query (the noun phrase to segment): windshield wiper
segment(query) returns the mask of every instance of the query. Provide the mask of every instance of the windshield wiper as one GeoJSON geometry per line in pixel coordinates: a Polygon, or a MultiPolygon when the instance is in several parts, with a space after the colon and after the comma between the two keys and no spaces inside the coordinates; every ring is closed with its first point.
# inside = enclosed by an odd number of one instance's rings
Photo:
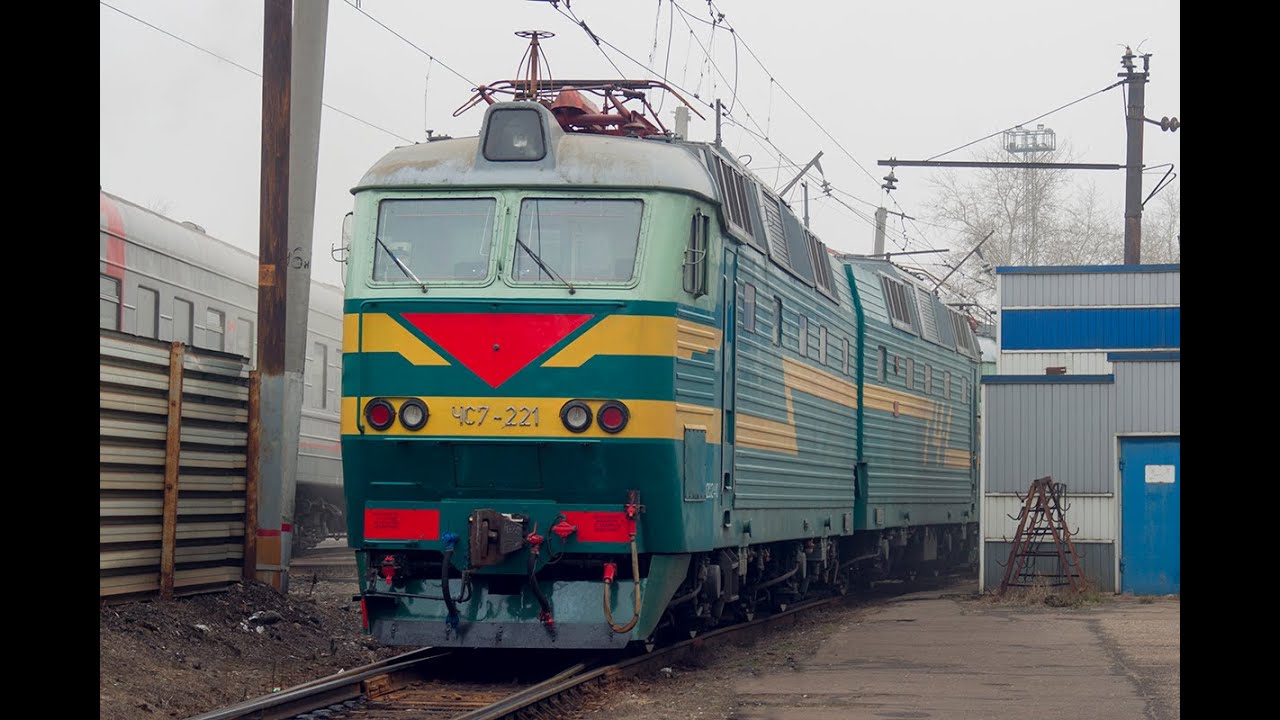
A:
{"type": "Polygon", "coordinates": [[[423,293],[427,293],[427,286],[397,257],[380,237],[377,237],[376,240],[390,257],[398,268],[408,277],[419,284],[423,293]]]}
{"type": "Polygon", "coordinates": [[[545,272],[550,276],[564,284],[568,289],[571,295],[577,293],[572,284],[550,268],[525,242],[521,240],[517,231],[515,241],[519,247],[524,249],[535,262],[541,270],[545,272]]]}

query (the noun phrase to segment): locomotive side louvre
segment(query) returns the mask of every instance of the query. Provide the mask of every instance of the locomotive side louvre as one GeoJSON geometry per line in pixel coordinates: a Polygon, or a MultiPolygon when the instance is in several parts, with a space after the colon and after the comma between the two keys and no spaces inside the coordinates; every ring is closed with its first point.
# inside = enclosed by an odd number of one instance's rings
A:
{"type": "MultiPolygon", "coordinates": [[[[100,193],[100,326],[164,341],[177,340],[198,347],[236,353],[257,361],[257,258],[253,254],[212,237],[193,224],[176,222],[104,191],[100,193]]],[[[296,546],[304,547],[340,532],[344,523],[338,415],[342,360],[341,289],[318,281],[311,284],[303,399],[301,413],[294,528],[296,546]]]]}
{"type": "MultiPolygon", "coordinates": [[[[811,584],[843,587],[851,575],[874,577],[902,560],[926,562],[954,555],[974,502],[968,473],[944,464],[973,450],[958,395],[943,396],[943,377],[976,369],[938,334],[934,345],[890,327],[882,296],[865,288],[867,268],[891,264],[835,256],[738,160],[709,144],[567,132],[541,102],[490,104],[477,137],[440,140],[392,150],[356,186],[345,308],[342,438],[350,542],[356,550],[368,630],[383,643],[400,644],[607,648],[651,638],[660,627],[701,627],[803,596],[811,584]],[[867,381],[868,348],[888,342],[929,369],[929,390],[867,381]],[[864,437],[865,415],[893,405],[908,408],[883,421],[883,432],[864,437]],[[638,559],[639,611],[628,625],[613,622],[633,614],[632,556],[638,559]]],[[[932,299],[931,338],[948,311],[932,299]]]]}

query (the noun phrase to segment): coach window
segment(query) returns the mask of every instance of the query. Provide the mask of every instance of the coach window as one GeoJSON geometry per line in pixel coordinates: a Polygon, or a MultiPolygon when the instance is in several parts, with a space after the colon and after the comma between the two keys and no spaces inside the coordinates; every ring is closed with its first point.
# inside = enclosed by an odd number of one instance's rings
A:
{"type": "Polygon", "coordinates": [[[120,330],[120,281],[106,275],[100,275],[100,328],[115,330],[120,330]]]}
{"type": "Polygon", "coordinates": [[[828,356],[827,347],[828,332],[826,326],[819,326],[819,360],[822,365],[826,365],[828,356]]]}
{"type": "Polygon", "coordinates": [[[932,371],[930,365],[926,364],[924,367],[924,390],[927,395],[932,395],[932,371]]]}
{"type": "Polygon", "coordinates": [[[600,199],[596,198],[558,199],[529,198],[522,201],[516,238],[512,276],[516,282],[558,284],[584,282],[616,283],[629,281],[634,277],[643,208],[641,200],[600,199]]]}
{"type": "Polygon", "coordinates": [[[753,284],[748,283],[743,286],[743,304],[741,310],[742,314],[742,318],[741,322],[744,332],[754,333],[756,329],[756,290],[753,284]]]}
{"type": "Polygon", "coordinates": [[[253,346],[255,338],[253,322],[245,318],[241,317],[237,319],[237,327],[236,352],[243,356],[253,360],[253,346]]]}
{"type": "Polygon", "coordinates": [[[914,362],[913,358],[906,358],[905,363],[905,373],[906,377],[905,380],[907,388],[913,390],[915,389],[914,362]]]}
{"type": "Polygon", "coordinates": [[[225,314],[220,311],[208,309],[206,317],[205,330],[206,343],[209,348],[220,351],[224,349],[224,326],[225,314]]]}
{"type": "Polygon", "coordinates": [[[842,338],[843,360],[842,362],[845,375],[850,375],[850,344],[848,338],[842,338]]]}
{"type": "Polygon", "coordinates": [[[158,338],[158,291],[140,286],[138,290],[135,314],[135,331],[137,335],[154,339],[158,338]]]}
{"type": "Polygon", "coordinates": [[[944,372],[944,396],[949,401],[953,399],[952,394],[952,386],[951,373],[949,370],[944,372]]]}
{"type": "Polygon", "coordinates": [[[878,380],[883,383],[887,381],[887,370],[888,360],[887,349],[883,346],[878,346],[878,380]]]}
{"type": "Polygon", "coordinates": [[[710,217],[698,210],[694,215],[691,222],[691,230],[690,243],[685,253],[683,272],[684,286],[685,291],[697,297],[707,294],[708,263],[707,256],[710,217]]]}
{"type": "Polygon", "coordinates": [[[799,318],[798,352],[802,356],[807,356],[808,352],[808,321],[806,316],[802,315],[799,318]]]}
{"type": "Polygon", "coordinates": [[[193,329],[193,304],[188,301],[175,297],[174,301],[173,322],[173,340],[190,345],[192,341],[193,329]]]}
{"type": "Polygon", "coordinates": [[[306,390],[307,404],[311,407],[322,409],[326,408],[327,354],[327,347],[321,343],[314,343],[311,357],[307,358],[308,362],[306,381],[306,390]]]}
{"type": "Polygon", "coordinates": [[[387,199],[380,202],[372,275],[373,280],[379,282],[410,283],[437,281],[482,281],[488,279],[495,220],[496,201],[491,198],[453,198],[449,199],[387,199]]]}

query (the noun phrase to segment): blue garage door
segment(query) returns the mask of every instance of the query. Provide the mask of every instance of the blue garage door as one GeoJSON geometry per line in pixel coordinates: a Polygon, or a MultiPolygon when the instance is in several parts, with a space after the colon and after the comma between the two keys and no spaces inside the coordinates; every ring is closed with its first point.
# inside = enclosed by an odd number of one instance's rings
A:
{"type": "Polygon", "coordinates": [[[1159,437],[1120,438],[1120,458],[1122,478],[1122,554],[1121,559],[1122,591],[1138,594],[1180,594],[1180,438],[1176,436],[1159,437]]]}

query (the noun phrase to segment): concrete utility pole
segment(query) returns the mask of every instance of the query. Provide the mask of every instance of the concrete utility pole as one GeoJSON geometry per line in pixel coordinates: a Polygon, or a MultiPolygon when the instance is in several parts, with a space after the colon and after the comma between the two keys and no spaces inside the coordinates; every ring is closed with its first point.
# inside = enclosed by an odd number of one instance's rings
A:
{"type": "Polygon", "coordinates": [[[1135,72],[1134,55],[1128,47],[1120,62],[1126,71],[1117,75],[1125,79],[1128,87],[1128,100],[1126,112],[1126,125],[1127,133],[1124,261],[1125,265],[1136,265],[1141,263],[1141,236],[1143,149],[1145,86],[1149,77],[1149,53],[1141,56],[1143,67],[1142,72],[1135,72]]]}
{"type": "Polygon", "coordinates": [[[878,256],[883,256],[884,252],[887,215],[887,209],[882,206],[877,208],[875,215],[875,227],[873,255],[878,256]]]}
{"type": "MultiPolygon", "coordinates": [[[[282,563],[285,570],[284,585],[287,589],[287,574],[291,561],[296,492],[297,463],[305,382],[314,219],[329,0],[305,0],[297,3],[294,12],[294,39],[292,50],[288,231],[287,298],[284,369],[286,384],[284,467],[281,489],[282,503],[282,563]]],[[[318,397],[324,397],[331,374],[326,367],[318,367],[316,377],[320,387],[314,389],[318,397]]],[[[313,365],[328,365],[331,348],[312,358],[313,365]]]]}
{"type": "Polygon", "coordinates": [[[303,382],[307,306],[309,299],[311,248],[325,36],[328,0],[309,0],[300,4],[295,18],[292,0],[265,0],[258,305],[258,369],[260,381],[258,456],[258,523],[256,547],[258,578],[287,593],[303,382]],[[299,113],[292,113],[292,99],[298,98],[299,113]],[[299,42],[293,43],[296,22],[299,42]]]}

